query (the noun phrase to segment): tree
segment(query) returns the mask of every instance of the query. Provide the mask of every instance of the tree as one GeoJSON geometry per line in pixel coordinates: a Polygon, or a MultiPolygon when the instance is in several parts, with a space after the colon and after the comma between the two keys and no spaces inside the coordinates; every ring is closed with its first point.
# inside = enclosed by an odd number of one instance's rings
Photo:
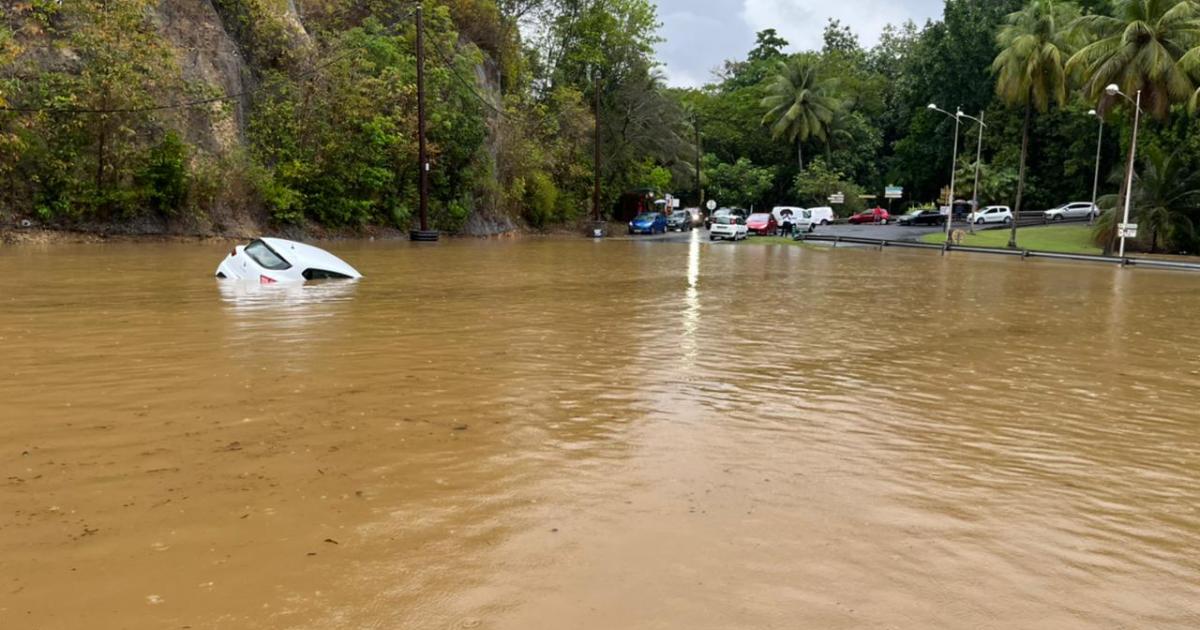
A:
{"type": "MultiPolygon", "coordinates": [[[[1194,214],[1200,201],[1200,172],[1188,170],[1183,156],[1177,152],[1170,152],[1151,144],[1143,152],[1142,168],[1134,182],[1133,197],[1137,211],[1136,220],[1143,232],[1150,237],[1150,252],[1156,252],[1161,244],[1165,247],[1189,248],[1195,244],[1196,230],[1194,214]]],[[[1107,244],[1109,232],[1115,230],[1117,212],[1106,212],[1095,230],[1101,244],[1107,244]]],[[[1106,202],[1118,206],[1124,199],[1110,197],[1106,202]]]]}
{"type": "Polygon", "coordinates": [[[1017,247],[1017,226],[1022,206],[1031,122],[1035,111],[1046,112],[1051,103],[1064,104],[1067,99],[1067,77],[1065,67],[1071,50],[1068,35],[1069,27],[1078,17],[1078,9],[1070,3],[1051,0],[1033,0],[1027,7],[1008,16],[996,39],[1002,49],[991,66],[997,76],[996,94],[1010,106],[1024,106],[1021,155],[1009,247],[1017,247]]]}
{"type": "Polygon", "coordinates": [[[768,61],[774,61],[779,59],[784,56],[783,49],[789,45],[789,42],[778,35],[776,29],[771,28],[761,31],[756,34],[756,47],[750,51],[747,58],[749,62],[768,61]]]}
{"type": "Polygon", "coordinates": [[[1094,39],[1074,53],[1068,63],[1068,70],[1082,72],[1084,95],[1093,103],[1100,101],[1103,109],[1108,109],[1114,101],[1105,94],[1107,85],[1116,84],[1129,95],[1142,91],[1142,108],[1161,121],[1168,116],[1171,104],[1187,100],[1195,91],[1194,74],[1200,67],[1200,5],[1192,0],[1118,0],[1113,16],[1096,14],[1080,17],[1074,25],[1076,31],[1094,39]]]}
{"type": "Polygon", "coordinates": [[[803,142],[811,138],[825,140],[828,126],[840,104],[832,94],[833,86],[819,76],[815,62],[810,56],[800,56],[787,61],[779,62],[776,76],[767,88],[767,94],[762,101],[762,106],[768,109],[763,118],[763,124],[769,126],[774,139],[785,138],[797,146],[798,165],[801,171],[804,167],[803,152],[803,142]]]}
{"type": "Polygon", "coordinates": [[[761,203],[767,192],[771,189],[775,175],[773,168],[756,166],[749,159],[742,157],[732,164],[720,162],[712,154],[705,156],[705,172],[709,197],[724,206],[750,206],[761,203]]]}

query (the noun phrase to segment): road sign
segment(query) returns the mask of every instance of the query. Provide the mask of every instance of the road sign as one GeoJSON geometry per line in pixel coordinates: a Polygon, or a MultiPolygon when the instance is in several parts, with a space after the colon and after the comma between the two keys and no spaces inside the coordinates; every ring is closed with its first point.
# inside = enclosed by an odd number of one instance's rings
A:
{"type": "Polygon", "coordinates": [[[1138,230],[1138,224],[1134,223],[1122,223],[1118,225],[1118,236],[1122,238],[1137,238],[1138,230]]]}
{"type": "Polygon", "coordinates": [[[890,199],[899,199],[903,197],[903,188],[898,186],[887,186],[885,189],[885,198],[890,199]]]}
{"type": "Polygon", "coordinates": [[[845,197],[844,193],[839,192],[829,196],[828,199],[831,204],[845,204],[845,197]]]}
{"type": "Polygon", "coordinates": [[[717,207],[717,203],[713,200],[709,199],[706,204],[706,208],[710,211],[714,211],[717,207]]]}

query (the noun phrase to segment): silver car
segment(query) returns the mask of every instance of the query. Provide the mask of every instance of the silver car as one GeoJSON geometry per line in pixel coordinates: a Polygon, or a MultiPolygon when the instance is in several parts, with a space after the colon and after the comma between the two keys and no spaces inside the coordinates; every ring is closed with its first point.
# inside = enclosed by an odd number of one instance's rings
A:
{"type": "Polygon", "coordinates": [[[1084,219],[1098,217],[1100,213],[1098,207],[1089,202],[1071,202],[1043,212],[1043,217],[1046,222],[1059,221],[1066,219],[1084,219]]]}

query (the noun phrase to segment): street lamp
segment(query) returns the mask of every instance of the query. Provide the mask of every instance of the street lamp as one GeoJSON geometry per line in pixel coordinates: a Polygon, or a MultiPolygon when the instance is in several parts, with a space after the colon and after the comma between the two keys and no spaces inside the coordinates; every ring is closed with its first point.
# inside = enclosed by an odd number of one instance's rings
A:
{"type": "MultiPolygon", "coordinates": [[[[980,125],[978,134],[977,149],[977,157],[975,165],[975,176],[972,205],[975,212],[979,210],[978,196],[981,160],[982,138],[983,130],[988,126],[983,122],[984,112],[981,111],[979,119],[965,114],[960,110],[956,112],[957,116],[971,120],[976,122],[980,125]]],[[[969,223],[972,232],[973,234],[973,224],[969,223]]]]}
{"type": "Polygon", "coordinates": [[[1133,175],[1141,110],[1140,104],[1141,90],[1136,91],[1136,99],[1132,99],[1126,94],[1122,92],[1117,84],[1110,84],[1105,91],[1110,96],[1120,95],[1135,106],[1135,125],[1133,130],[1126,175],[1126,193],[1124,204],[1123,222],[1118,228],[1120,235],[1119,257],[1124,258],[1126,238],[1124,226],[1128,225],[1131,204],[1133,175]]]}
{"type": "Polygon", "coordinates": [[[956,168],[958,147],[959,143],[958,139],[961,122],[961,110],[956,114],[952,114],[940,108],[934,103],[930,103],[927,107],[927,109],[941,113],[955,120],[955,128],[950,187],[948,198],[948,213],[946,223],[946,242],[949,243],[953,217],[956,176],[956,168]]]}
{"type": "Polygon", "coordinates": [[[1097,145],[1093,193],[1091,202],[1092,206],[1089,216],[1089,225],[1092,225],[1098,212],[1097,200],[1099,179],[1101,162],[1101,155],[1104,127],[1104,120],[1097,110],[1093,109],[1089,111],[1089,115],[1096,117],[1099,121],[1099,133],[1097,145]]]}

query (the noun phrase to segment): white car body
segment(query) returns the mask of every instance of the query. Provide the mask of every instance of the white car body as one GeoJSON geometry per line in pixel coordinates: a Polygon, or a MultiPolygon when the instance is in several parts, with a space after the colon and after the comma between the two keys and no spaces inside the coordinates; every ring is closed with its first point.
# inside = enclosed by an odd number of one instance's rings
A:
{"type": "Polygon", "coordinates": [[[780,206],[771,210],[777,223],[782,229],[786,223],[791,223],[794,232],[814,232],[815,226],[828,224],[832,219],[831,209],[806,209],[798,207],[780,206]],[[830,210],[829,216],[820,210],[830,210]],[[784,213],[790,211],[790,216],[784,213]]]}
{"type": "Polygon", "coordinates": [[[1044,211],[1043,216],[1046,221],[1054,221],[1058,220],[1095,217],[1099,215],[1099,209],[1093,204],[1089,202],[1072,202],[1060,206],[1056,208],[1044,211]]]}
{"type": "Polygon", "coordinates": [[[975,224],[996,223],[1011,223],[1013,216],[1011,209],[1006,206],[988,206],[981,210],[973,212],[968,215],[968,221],[975,224]]]}
{"type": "Polygon", "coordinates": [[[237,245],[219,265],[216,271],[217,278],[257,282],[263,284],[271,284],[279,282],[302,282],[312,279],[358,279],[362,277],[358,271],[339,258],[319,248],[302,243],[281,239],[264,237],[256,239],[244,246],[237,245]]]}
{"type": "Polygon", "coordinates": [[[725,217],[720,217],[711,224],[710,231],[710,240],[722,239],[731,240],[742,240],[748,238],[748,228],[743,219],[739,222],[735,219],[731,220],[725,217]]]}

